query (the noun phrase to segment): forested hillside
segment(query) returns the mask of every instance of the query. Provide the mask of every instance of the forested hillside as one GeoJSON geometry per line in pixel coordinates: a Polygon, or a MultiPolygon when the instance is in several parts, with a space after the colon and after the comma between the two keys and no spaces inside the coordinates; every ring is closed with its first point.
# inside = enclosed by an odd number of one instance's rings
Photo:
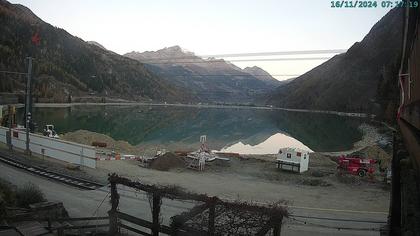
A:
{"type": "Polygon", "coordinates": [[[354,44],[346,53],[338,55],[287,84],[278,88],[275,92],[268,96],[266,103],[283,107],[296,108],[330,110],[353,112],[372,112],[389,119],[393,118],[398,99],[397,82],[402,40],[402,9],[394,8],[377,23],[373,27],[363,40],[354,44]]]}
{"type": "MultiPolygon", "coordinates": [[[[134,100],[148,99],[180,101],[188,98],[188,93],[182,92],[177,88],[169,85],[144,67],[142,63],[122,56],[89,43],[43,21],[35,15],[27,8],[18,4],[11,4],[5,0],[0,0],[0,71],[10,71],[27,72],[27,66],[26,57],[30,56],[34,58],[33,67],[35,97],[53,98],[54,101],[66,101],[70,95],[74,96],[88,94],[95,94],[101,96],[111,96],[134,100]]],[[[0,73],[0,92],[18,92],[24,90],[25,84],[25,77],[20,75],[0,73]]]]}

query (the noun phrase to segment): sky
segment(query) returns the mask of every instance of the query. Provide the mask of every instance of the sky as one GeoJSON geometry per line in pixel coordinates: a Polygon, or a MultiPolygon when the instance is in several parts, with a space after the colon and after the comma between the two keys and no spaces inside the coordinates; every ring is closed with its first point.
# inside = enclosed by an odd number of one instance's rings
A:
{"type": "MultiPolygon", "coordinates": [[[[166,47],[177,45],[198,55],[209,55],[235,53],[266,52],[335,49],[347,49],[357,41],[361,41],[375,23],[391,9],[379,7],[375,8],[331,8],[331,0],[206,0],[92,0],[11,0],[11,2],[25,5],[43,20],[72,34],[87,41],[97,41],[108,49],[120,54],[135,51],[153,51],[166,47]]],[[[270,62],[254,61],[233,63],[241,67],[257,65],[272,74],[302,74],[326,60],[320,60],[300,61],[278,61],[270,62]]],[[[290,78],[290,76],[275,76],[280,80],[290,78]]],[[[333,55],[310,55],[316,57],[333,55]]]]}

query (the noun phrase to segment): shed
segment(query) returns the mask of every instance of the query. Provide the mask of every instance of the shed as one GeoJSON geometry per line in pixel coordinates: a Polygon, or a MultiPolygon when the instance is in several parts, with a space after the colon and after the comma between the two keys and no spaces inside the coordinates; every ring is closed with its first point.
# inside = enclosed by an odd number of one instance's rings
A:
{"type": "Polygon", "coordinates": [[[277,168],[285,170],[288,170],[301,173],[306,171],[308,170],[309,162],[309,151],[303,150],[304,149],[285,147],[287,148],[281,148],[278,153],[277,156],[276,163],[277,161],[277,168]]]}

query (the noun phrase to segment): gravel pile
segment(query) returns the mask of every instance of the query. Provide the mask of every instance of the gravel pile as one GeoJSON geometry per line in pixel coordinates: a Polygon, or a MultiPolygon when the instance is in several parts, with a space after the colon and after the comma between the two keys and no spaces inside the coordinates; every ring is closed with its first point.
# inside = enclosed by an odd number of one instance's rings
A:
{"type": "Polygon", "coordinates": [[[150,166],[150,168],[157,170],[166,171],[176,168],[183,168],[185,167],[185,163],[184,159],[174,154],[175,153],[168,152],[161,156],[153,160],[153,161],[150,166]]]}
{"type": "Polygon", "coordinates": [[[335,169],[337,165],[337,163],[330,159],[332,158],[329,156],[314,152],[315,153],[310,153],[309,164],[309,168],[315,167],[319,167],[335,169]]]}
{"type": "Polygon", "coordinates": [[[108,149],[127,154],[135,154],[139,153],[139,149],[125,141],[117,141],[110,137],[106,135],[85,130],[78,130],[73,132],[69,132],[65,134],[60,135],[61,139],[91,146],[93,142],[102,142],[107,144],[107,149],[108,149]]]}

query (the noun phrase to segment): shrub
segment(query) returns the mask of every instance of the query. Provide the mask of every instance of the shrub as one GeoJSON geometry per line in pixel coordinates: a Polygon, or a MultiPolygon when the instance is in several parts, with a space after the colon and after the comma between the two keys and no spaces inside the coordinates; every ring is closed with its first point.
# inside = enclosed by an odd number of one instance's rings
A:
{"type": "Polygon", "coordinates": [[[24,187],[18,188],[16,195],[17,199],[17,204],[19,207],[23,207],[27,208],[31,204],[42,202],[46,201],[46,200],[43,193],[39,188],[39,187],[31,183],[28,183],[23,186],[24,187]]]}
{"type": "Polygon", "coordinates": [[[15,201],[15,190],[11,184],[5,181],[0,179],[0,196],[1,200],[5,202],[5,204],[10,205],[14,205],[15,201]]]}
{"type": "Polygon", "coordinates": [[[6,210],[7,206],[13,206],[15,203],[15,193],[12,185],[9,183],[5,181],[0,179],[0,220],[4,218],[6,216],[7,212],[6,210]]]}

